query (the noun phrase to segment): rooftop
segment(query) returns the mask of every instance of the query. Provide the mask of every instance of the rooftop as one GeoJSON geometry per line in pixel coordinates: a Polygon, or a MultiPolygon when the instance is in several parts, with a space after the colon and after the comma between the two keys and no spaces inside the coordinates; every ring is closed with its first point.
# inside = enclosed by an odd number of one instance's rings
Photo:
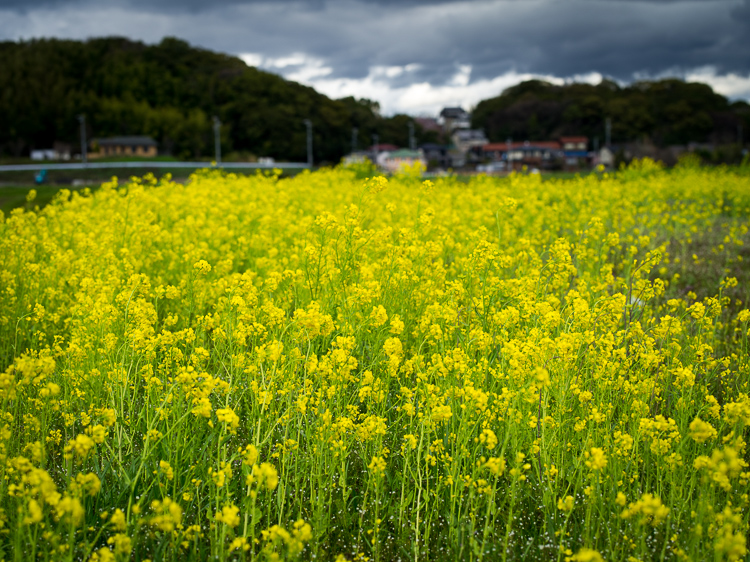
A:
{"type": "Polygon", "coordinates": [[[388,156],[391,158],[419,158],[423,155],[419,151],[415,151],[408,149],[400,149],[390,152],[388,156]]]}
{"type": "Polygon", "coordinates": [[[483,131],[478,129],[460,129],[455,132],[454,135],[457,138],[461,140],[479,140],[486,139],[485,135],[483,131]]]}
{"type": "Polygon", "coordinates": [[[378,152],[398,150],[400,148],[395,145],[387,143],[379,143],[368,148],[367,151],[371,152],[375,152],[375,146],[377,146],[378,152]]]}
{"type": "Polygon", "coordinates": [[[148,136],[118,136],[114,137],[96,138],[92,139],[92,143],[97,143],[101,146],[157,146],[158,144],[154,139],[148,136]]]}
{"type": "Polygon", "coordinates": [[[463,118],[468,117],[468,113],[463,108],[459,107],[444,107],[440,113],[440,116],[444,118],[463,118]]]}
{"type": "MultiPolygon", "coordinates": [[[[510,145],[511,150],[528,149],[538,149],[559,150],[561,147],[560,143],[556,141],[525,141],[521,142],[511,142],[510,145]]],[[[502,142],[498,143],[491,143],[487,144],[482,147],[484,151],[504,151],[508,149],[508,143],[502,142]]]]}
{"type": "Polygon", "coordinates": [[[586,143],[588,142],[588,138],[584,136],[567,136],[565,137],[560,137],[560,142],[564,143],[568,142],[579,143],[583,142],[586,143]]]}

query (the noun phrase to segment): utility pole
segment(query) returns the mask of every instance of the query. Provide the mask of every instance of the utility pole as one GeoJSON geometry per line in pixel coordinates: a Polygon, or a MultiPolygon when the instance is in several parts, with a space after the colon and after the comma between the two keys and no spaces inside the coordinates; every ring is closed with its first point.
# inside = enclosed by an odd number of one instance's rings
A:
{"type": "Polygon", "coordinates": [[[737,127],[738,131],[738,141],[740,148],[742,148],[744,143],[743,134],[743,130],[742,123],[739,123],[737,127]]]}
{"type": "Polygon", "coordinates": [[[357,146],[358,128],[353,126],[352,130],[351,151],[353,153],[357,150],[357,146]]]}
{"type": "Polygon", "coordinates": [[[313,149],[312,128],[312,124],[309,118],[304,120],[307,131],[307,160],[308,166],[312,171],[313,163],[313,149]]]}
{"type": "Polygon", "coordinates": [[[416,145],[414,133],[414,125],[413,121],[409,121],[408,125],[409,133],[409,147],[412,151],[416,150],[416,145]]]}
{"type": "Polygon", "coordinates": [[[213,123],[215,140],[215,160],[217,165],[221,165],[221,154],[220,135],[220,131],[221,123],[218,117],[214,115],[213,119],[213,123]]]}
{"type": "Polygon", "coordinates": [[[374,156],[375,162],[373,163],[377,163],[377,158],[379,151],[379,135],[377,134],[373,134],[374,148],[374,156]]]}
{"type": "Polygon", "coordinates": [[[508,172],[512,171],[511,152],[512,139],[509,136],[506,140],[506,154],[507,170],[508,172]]]}
{"type": "Polygon", "coordinates": [[[605,144],[607,148],[611,148],[611,134],[612,122],[610,117],[607,117],[605,121],[605,144]]]}
{"type": "Polygon", "coordinates": [[[77,117],[80,123],[80,131],[81,153],[82,163],[85,164],[87,163],[86,130],[85,119],[86,121],[85,114],[79,114],[77,117]]]}

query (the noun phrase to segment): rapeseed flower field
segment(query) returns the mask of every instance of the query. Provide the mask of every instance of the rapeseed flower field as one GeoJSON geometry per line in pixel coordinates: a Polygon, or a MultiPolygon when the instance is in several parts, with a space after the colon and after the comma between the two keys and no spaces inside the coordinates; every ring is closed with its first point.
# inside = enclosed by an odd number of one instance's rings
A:
{"type": "Polygon", "coordinates": [[[94,193],[62,193],[41,211],[32,204],[0,218],[0,559],[17,561],[234,560],[548,560],[553,561],[742,560],[748,557],[750,384],[747,256],[750,179],[747,170],[682,166],[668,171],[646,159],[612,175],[600,173],[569,180],[543,181],[537,176],[422,179],[414,169],[388,178],[342,167],[282,179],[274,174],[240,177],[214,170],[197,173],[186,186],[150,176],[105,184],[94,193]]]}

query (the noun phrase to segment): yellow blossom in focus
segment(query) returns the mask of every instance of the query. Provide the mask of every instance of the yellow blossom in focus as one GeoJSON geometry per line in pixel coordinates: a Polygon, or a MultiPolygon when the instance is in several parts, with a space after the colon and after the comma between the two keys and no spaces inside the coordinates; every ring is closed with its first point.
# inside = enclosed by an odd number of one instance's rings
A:
{"type": "Polygon", "coordinates": [[[263,462],[258,466],[253,466],[251,475],[248,480],[248,485],[253,482],[257,482],[262,485],[263,485],[269,490],[273,490],[277,487],[279,479],[276,468],[272,464],[263,462]]]}
{"type": "Polygon", "coordinates": [[[373,323],[373,326],[377,327],[381,326],[387,322],[388,318],[387,313],[385,309],[382,305],[377,305],[379,306],[373,307],[370,317],[373,323]]]}
{"type": "Polygon", "coordinates": [[[257,448],[252,444],[248,444],[245,448],[240,450],[243,458],[243,463],[250,466],[254,465],[258,458],[259,454],[257,448]]]}
{"type": "Polygon", "coordinates": [[[124,531],[127,527],[126,521],[124,513],[121,509],[116,509],[112,514],[110,518],[110,522],[116,530],[124,531]]]}
{"type": "Polygon", "coordinates": [[[93,553],[89,559],[89,562],[115,562],[116,560],[115,556],[109,548],[103,547],[93,553]]]}
{"type": "Polygon", "coordinates": [[[607,464],[607,459],[602,448],[592,447],[590,451],[586,455],[587,458],[586,465],[593,470],[596,471],[602,470],[607,464]]]}
{"type": "Polygon", "coordinates": [[[244,552],[248,551],[250,549],[250,545],[245,537],[236,537],[230,545],[230,552],[236,550],[240,550],[244,552]]]}
{"type": "Polygon", "coordinates": [[[182,521],[182,509],[179,504],[167,497],[162,500],[155,500],[151,503],[151,507],[153,514],[149,519],[149,523],[163,532],[172,532],[182,521]]]}
{"type": "Polygon", "coordinates": [[[670,509],[663,505],[659,498],[649,493],[644,493],[638,501],[631,503],[621,514],[622,519],[628,519],[639,515],[639,519],[642,524],[647,522],[654,526],[658,525],[668,517],[670,509]]]}
{"type": "Polygon", "coordinates": [[[37,523],[41,521],[43,517],[43,513],[40,504],[34,499],[30,499],[27,507],[28,511],[28,515],[23,520],[24,524],[32,524],[37,523]]]}
{"type": "Polygon", "coordinates": [[[449,420],[453,416],[450,406],[446,405],[437,405],[432,410],[431,417],[432,421],[439,423],[449,420]]]}
{"type": "Polygon", "coordinates": [[[498,476],[503,474],[506,467],[506,463],[505,459],[495,457],[491,457],[486,460],[484,465],[493,475],[498,476]]]}
{"type": "Polygon", "coordinates": [[[410,449],[415,449],[417,446],[417,439],[415,435],[411,434],[408,434],[404,436],[405,445],[410,449]]]}
{"type": "Polygon", "coordinates": [[[222,522],[231,527],[236,527],[240,522],[239,512],[239,508],[233,505],[228,505],[223,507],[221,512],[215,514],[215,520],[222,522]]]}
{"type": "Polygon", "coordinates": [[[716,430],[708,423],[703,421],[699,418],[696,417],[690,424],[689,429],[689,433],[691,438],[698,443],[703,443],[710,439],[714,439],[717,435],[716,430]]]}
{"type": "Polygon", "coordinates": [[[66,458],[72,458],[74,454],[81,458],[86,458],[95,445],[95,441],[85,434],[79,434],[65,446],[65,452],[66,458]]]}
{"type": "Polygon", "coordinates": [[[558,499],[557,503],[557,507],[559,510],[567,512],[572,510],[574,506],[574,497],[569,495],[564,498],[558,499]]]}
{"type": "Polygon", "coordinates": [[[122,533],[118,533],[107,540],[107,544],[114,546],[114,554],[121,554],[125,556],[130,556],[132,549],[132,539],[126,535],[122,533]]]}
{"type": "Polygon", "coordinates": [[[386,462],[384,458],[377,456],[373,456],[368,466],[368,468],[375,476],[379,476],[383,474],[386,468],[386,462]]]}
{"type": "Polygon", "coordinates": [[[205,275],[211,271],[212,267],[206,260],[200,260],[195,262],[192,268],[200,274],[205,275]]]}
{"type": "Polygon", "coordinates": [[[225,424],[229,427],[230,431],[235,432],[239,426],[239,416],[230,408],[226,408],[222,409],[217,409],[216,414],[219,421],[220,422],[225,424]]]}
{"type": "Polygon", "coordinates": [[[565,559],[568,560],[578,562],[604,562],[603,557],[595,550],[583,547],[577,553],[570,557],[565,559]]]}
{"type": "Polygon", "coordinates": [[[171,465],[166,461],[159,461],[159,467],[160,469],[168,480],[173,480],[174,476],[174,471],[171,465]]]}
{"type": "Polygon", "coordinates": [[[484,429],[480,435],[479,440],[482,443],[490,450],[494,449],[498,442],[497,438],[495,434],[492,430],[488,429],[484,429]]]}

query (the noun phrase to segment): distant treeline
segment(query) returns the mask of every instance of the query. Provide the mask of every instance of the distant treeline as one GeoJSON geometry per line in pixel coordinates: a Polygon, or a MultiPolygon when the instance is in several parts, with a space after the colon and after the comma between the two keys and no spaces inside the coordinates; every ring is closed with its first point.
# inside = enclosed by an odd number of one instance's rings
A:
{"type": "MultiPolygon", "coordinates": [[[[281,160],[305,161],[306,153],[304,118],[313,121],[315,163],[336,162],[352,148],[352,127],[358,128],[357,146],[361,149],[372,144],[375,133],[381,142],[408,147],[408,116],[380,117],[377,102],[348,98],[333,100],[307,87],[246,65],[240,58],[196,48],[176,38],[167,38],[155,46],[115,37],[78,41],[50,39],[0,43],[0,156],[27,156],[32,149],[51,148],[56,141],[79,147],[79,114],[85,114],[88,138],[145,134],[157,140],[160,152],[185,159],[212,157],[214,149],[212,119],[215,114],[221,121],[222,154],[228,159],[268,156],[281,160]]],[[[500,96],[480,102],[473,112],[472,126],[484,129],[490,141],[554,139],[562,135],[585,135],[604,144],[606,117],[611,118],[613,143],[645,140],[663,146],[693,142],[723,144],[737,142],[740,126],[746,138],[750,135],[750,105],[744,102],[731,103],[706,85],[672,80],[640,82],[623,88],[608,79],[598,85],[576,84],[557,86],[535,79],[507,89],[500,96]]],[[[433,131],[425,131],[415,122],[416,142],[446,142],[433,131]]]]}
{"type": "Polygon", "coordinates": [[[479,102],[472,115],[473,126],[484,130],[491,141],[552,139],[565,135],[585,135],[591,139],[598,138],[602,146],[605,139],[605,120],[611,117],[611,138],[614,143],[637,141],[648,141],[658,146],[685,145],[691,142],[721,144],[737,143],[741,129],[745,138],[750,137],[750,105],[742,101],[731,103],[725,97],[714,92],[710,86],[699,83],[686,83],[674,78],[651,82],[638,82],[626,87],[621,87],[613,81],[605,80],[597,85],[575,83],[559,86],[538,80],[527,81],[506,90],[500,96],[479,102]]]}
{"type": "MultiPolygon", "coordinates": [[[[159,143],[160,152],[183,158],[211,158],[214,150],[212,118],[215,114],[221,121],[222,152],[227,157],[268,156],[283,160],[302,161],[306,160],[306,130],[302,120],[310,118],[313,125],[315,162],[336,162],[352,148],[352,127],[358,128],[358,148],[372,145],[373,134],[379,134],[379,142],[408,146],[408,115],[380,118],[377,103],[351,98],[332,100],[310,88],[249,66],[238,58],[192,47],[180,39],[167,38],[157,45],[148,45],[123,38],[99,38],[83,42],[52,39],[0,43],[0,155],[27,156],[31,149],[51,148],[56,140],[79,147],[79,114],[85,114],[88,138],[124,135],[149,135],[159,143]]],[[[417,141],[434,140],[434,133],[425,133],[415,124],[417,141]]]]}

